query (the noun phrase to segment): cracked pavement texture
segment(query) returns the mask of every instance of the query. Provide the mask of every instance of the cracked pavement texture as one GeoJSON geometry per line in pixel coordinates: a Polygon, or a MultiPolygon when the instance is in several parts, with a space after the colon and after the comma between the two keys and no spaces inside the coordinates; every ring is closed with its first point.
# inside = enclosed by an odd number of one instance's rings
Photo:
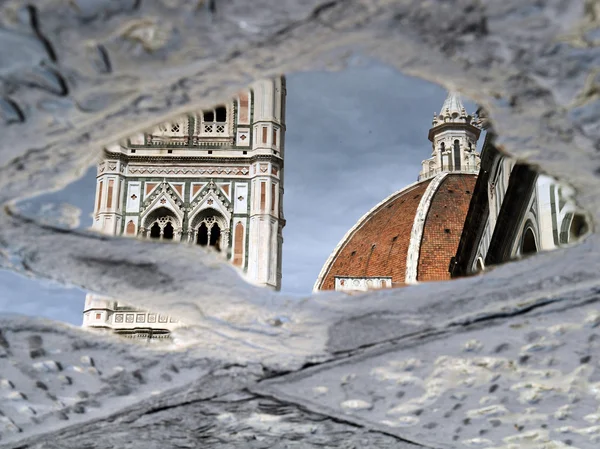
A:
{"type": "Polygon", "coordinates": [[[598,428],[596,332],[599,260],[595,225],[599,214],[600,86],[600,3],[592,0],[332,0],[185,1],[181,0],[37,0],[25,7],[19,0],[0,2],[0,180],[0,263],[7,268],[128,299],[136,305],[168,310],[190,325],[178,333],[179,349],[146,348],[44,320],[3,317],[0,346],[0,447],[261,447],[439,447],[526,448],[597,447],[598,428]],[[338,69],[355,53],[371,56],[405,73],[457,89],[486,108],[503,149],[574,186],[579,204],[588,211],[593,231],[577,246],[510,263],[478,277],[351,296],[332,293],[296,300],[245,284],[232,267],[191,249],[58,229],[18,216],[12,202],[42,191],[61,188],[84,173],[105,145],[171,117],[214,104],[255,79],[301,70],[338,69]]]}

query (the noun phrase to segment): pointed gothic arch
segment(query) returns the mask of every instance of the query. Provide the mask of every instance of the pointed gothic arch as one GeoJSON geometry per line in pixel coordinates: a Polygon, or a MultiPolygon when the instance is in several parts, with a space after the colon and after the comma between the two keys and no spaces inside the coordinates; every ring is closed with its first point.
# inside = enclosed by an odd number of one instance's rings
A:
{"type": "Polygon", "coordinates": [[[209,246],[215,249],[220,252],[222,247],[222,233],[219,225],[215,220],[211,223],[207,224],[204,220],[200,225],[197,230],[196,240],[196,244],[203,246],[209,246]]]}
{"type": "Polygon", "coordinates": [[[562,245],[566,245],[575,241],[587,232],[587,223],[584,216],[580,214],[567,213],[562,222],[559,237],[559,243],[562,245]]]}
{"type": "Polygon", "coordinates": [[[140,229],[140,234],[145,237],[163,240],[181,240],[181,223],[175,212],[169,208],[165,207],[159,207],[151,212],[144,218],[143,225],[140,229]]]}
{"type": "Polygon", "coordinates": [[[538,252],[538,247],[535,235],[533,230],[531,226],[528,226],[524,232],[521,244],[521,254],[526,255],[533,254],[538,252]]]}
{"type": "Polygon", "coordinates": [[[229,237],[229,225],[228,221],[218,210],[211,208],[207,208],[202,210],[193,217],[190,222],[188,241],[192,242],[201,246],[208,246],[220,251],[228,247],[229,237]]]}

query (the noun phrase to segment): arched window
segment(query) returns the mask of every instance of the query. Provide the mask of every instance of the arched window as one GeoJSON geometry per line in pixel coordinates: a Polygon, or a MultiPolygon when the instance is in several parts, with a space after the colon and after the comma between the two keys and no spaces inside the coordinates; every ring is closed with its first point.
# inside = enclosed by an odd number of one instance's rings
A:
{"type": "Polygon", "coordinates": [[[198,229],[196,243],[201,246],[206,246],[208,245],[215,248],[217,251],[221,251],[221,230],[218,224],[213,222],[211,226],[207,226],[206,222],[202,222],[198,229]]]}
{"type": "Polygon", "coordinates": [[[461,160],[460,147],[460,143],[458,139],[454,140],[454,170],[461,170],[461,160]]]}
{"type": "Polygon", "coordinates": [[[201,246],[208,246],[212,247],[218,251],[221,251],[223,238],[223,230],[226,223],[225,220],[220,213],[213,209],[206,209],[194,218],[191,225],[194,230],[195,228],[195,243],[201,246]]]}
{"type": "Polygon", "coordinates": [[[205,223],[203,222],[198,229],[197,236],[197,244],[201,246],[206,246],[208,243],[208,229],[205,223]]]}
{"type": "Polygon", "coordinates": [[[215,223],[212,227],[211,229],[210,240],[210,246],[214,247],[217,251],[221,251],[220,245],[221,231],[219,225],[215,223]]]}
{"type": "Polygon", "coordinates": [[[169,240],[173,240],[174,234],[174,229],[171,223],[169,222],[164,226],[163,231],[163,239],[169,240]]]}
{"type": "Polygon", "coordinates": [[[536,243],[535,236],[531,227],[527,227],[523,236],[521,250],[521,254],[524,255],[532,254],[538,252],[537,244],[536,243]]]}
{"type": "Polygon", "coordinates": [[[144,220],[144,224],[146,229],[146,237],[167,240],[174,240],[178,228],[180,232],[179,222],[173,211],[165,207],[161,207],[151,212],[144,220]]]}
{"type": "Polygon", "coordinates": [[[158,222],[155,222],[150,229],[150,238],[152,238],[156,239],[160,238],[160,232],[161,230],[159,225],[158,222]]]}
{"type": "Polygon", "coordinates": [[[588,228],[586,220],[584,216],[580,214],[575,214],[572,219],[569,229],[568,237],[568,241],[564,243],[570,243],[576,240],[588,232],[588,228]]]}

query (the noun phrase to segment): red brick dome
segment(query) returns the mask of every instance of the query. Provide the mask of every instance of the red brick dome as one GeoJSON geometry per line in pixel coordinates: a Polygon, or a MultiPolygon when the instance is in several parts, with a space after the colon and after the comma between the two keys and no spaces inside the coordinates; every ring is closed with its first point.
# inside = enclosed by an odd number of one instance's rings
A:
{"type": "Polygon", "coordinates": [[[385,278],[385,286],[397,286],[417,281],[450,280],[449,267],[450,261],[456,252],[477,176],[476,174],[442,173],[433,178],[413,184],[391,195],[362,217],[340,242],[323,267],[315,286],[315,290],[332,290],[336,288],[336,281],[342,290],[347,283],[372,282],[382,282],[380,278],[385,278]]]}

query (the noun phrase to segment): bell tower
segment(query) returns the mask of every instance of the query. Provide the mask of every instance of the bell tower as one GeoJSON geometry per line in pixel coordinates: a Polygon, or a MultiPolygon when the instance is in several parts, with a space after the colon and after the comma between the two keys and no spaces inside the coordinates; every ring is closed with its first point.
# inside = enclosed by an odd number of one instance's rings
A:
{"type": "Polygon", "coordinates": [[[444,172],[478,173],[480,165],[480,157],[476,150],[477,144],[481,131],[481,127],[475,116],[467,114],[459,95],[454,92],[450,92],[443,104],[440,114],[435,113],[428,137],[432,144],[432,151],[431,158],[422,161],[422,170],[419,176],[419,180],[429,179],[439,173],[444,172]]]}
{"type": "MultiPolygon", "coordinates": [[[[285,150],[285,110],[286,86],[284,77],[256,82],[233,99],[210,109],[176,118],[105,149],[103,157],[98,166],[93,229],[104,234],[172,241],[211,248],[242,270],[250,283],[279,290],[281,285],[282,230],[285,224],[283,213],[283,166],[285,150]]],[[[89,294],[83,319],[86,326],[112,329],[146,327],[157,330],[144,313],[121,313],[126,306],[116,301],[89,294]]],[[[148,315],[153,323],[161,323],[148,315]]]]}

